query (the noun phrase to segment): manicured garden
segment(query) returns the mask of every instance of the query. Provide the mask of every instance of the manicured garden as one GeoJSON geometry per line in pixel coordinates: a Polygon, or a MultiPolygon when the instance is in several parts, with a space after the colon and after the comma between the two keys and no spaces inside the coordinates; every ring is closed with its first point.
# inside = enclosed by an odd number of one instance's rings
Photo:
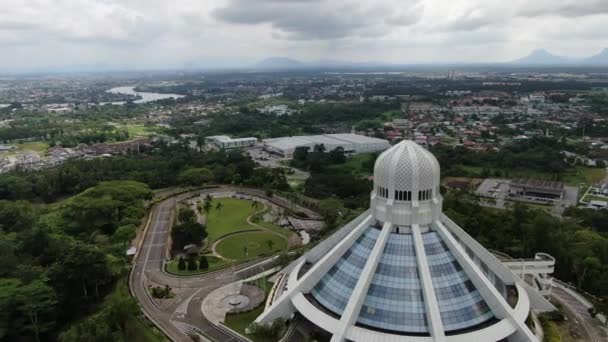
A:
{"type": "Polygon", "coordinates": [[[199,260],[195,259],[194,261],[197,265],[196,269],[192,270],[185,269],[180,271],[178,264],[179,264],[179,259],[175,259],[166,264],[166,271],[172,274],[185,276],[192,275],[200,274],[214,271],[230,266],[231,264],[230,262],[214,256],[206,256],[208,264],[208,268],[204,269],[200,269],[199,260]]]}
{"type": "Polygon", "coordinates": [[[259,257],[269,256],[278,252],[286,251],[287,247],[287,240],[282,236],[263,231],[256,231],[254,232],[246,232],[233,235],[223,239],[216,245],[216,251],[224,257],[236,260],[240,260],[253,259],[259,257]]]}
{"type": "MultiPolygon", "coordinates": [[[[166,264],[166,271],[172,274],[187,276],[215,271],[232,265],[239,262],[267,256],[286,251],[288,247],[287,238],[294,232],[278,227],[272,223],[263,221],[262,216],[271,211],[261,203],[247,200],[232,198],[212,198],[207,221],[207,246],[211,246],[217,242],[215,252],[225,258],[224,259],[211,255],[210,249],[202,252],[207,256],[208,268],[201,268],[198,264],[199,257],[195,257],[190,260],[185,260],[188,266],[180,270],[178,257],[166,264]],[[247,223],[247,218],[251,216],[253,224],[247,223]]],[[[199,205],[202,211],[203,205],[199,205]]]]}
{"type": "Polygon", "coordinates": [[[255,227],[247,223],[247,217],[259,209],[254,208],[251,201],[232,198],[213,198],[212,203],[213,208],[209,211],[207,223],[208,240],[210,245],[219,238],[227,234],[244,230],[254,229],[255,227]],[[219,202],[221,205],[221,209],[216,209],[219,202]]]}

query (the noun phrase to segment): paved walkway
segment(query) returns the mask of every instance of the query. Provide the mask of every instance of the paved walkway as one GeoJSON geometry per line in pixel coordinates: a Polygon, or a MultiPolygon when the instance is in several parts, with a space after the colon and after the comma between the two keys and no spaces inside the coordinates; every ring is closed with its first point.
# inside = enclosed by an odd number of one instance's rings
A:
{"type": "MultiPolygon", "coordinates": [[[[252,217],[257,214],[262,212],[268,208],[268,207],[265,203],[259,202],[263,205],[262,209],[258,210],[247,216],[246,221],[251,226],[255,227],[255,229],[249,230],[245,230],[241,233],[246,233],[252,231],[261,231],[275,235],[280,237],[284,239],[288,242],[288,249],[301,245],[301,241],[298,235],[294,234],[296,241],[292,239],[288,238],[281,234],[271,230],[256,223],[252,221],[252,217]]],[[[212,244],[211,249],[213,255],[224,260],[231,261],[236,261],[238,260],[228,258],[221,255],[217,250],[217,245],[225,239],[232,237],[239,234],[239,232],[235,232],[222,236],[212,244]]]]}

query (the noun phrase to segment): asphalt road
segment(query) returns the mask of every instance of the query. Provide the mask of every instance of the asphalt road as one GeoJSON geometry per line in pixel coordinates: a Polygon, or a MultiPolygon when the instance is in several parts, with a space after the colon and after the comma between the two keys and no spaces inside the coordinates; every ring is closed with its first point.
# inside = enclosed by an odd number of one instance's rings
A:
{"type": "Polygon", "coordinates": [[[600,323],[589,314],[586,307],[570,294],[558,286],[554,286],[552,290],[552,296],[568,308],[568,309],[577,319],[578,325],[582,327],[589,341],[596,342],[606,341],[608,339],[608,335],[600,327],[600,323]]]}
{"type": "MultiPolygon", "coordinates": [[[[135,259],[129,282],[133,294],[139,302],[145,315],[153,322],[173,341],[191,341],[187,334],[195,333],[214,341],[247,341],[236,335],[232,334],[228,331],[219,328],[207,320],[203,315],[201,309],[202,302],[207,295],[217,288],[240,279],[245,279],[264,270],[274,266],[274,260],[270,259],[259,262],[254,262],[223,270],[198,276],[182,277],[173,276],[163,272],[164,251],[170,229],[172,214],[175,203],[192,196],[193,192],[179,195],[166,199],[155,205],[152,209],[150,220],[142,245],[135,259]],[[168,285],[174,289],[179,289],[178,295],[160,308],[153,302],[146,287],[145,279],[161,285],[168,285]]],[[[202,194],[231,191],[244,191],[263,196],[263,192],[247,189],[222,187],[218,188],[196,191],[195,194],[202,194]]],[[[273,197],[272,201],[276,204],[290,205],[290,203],[280,198],[273,197]]]]}

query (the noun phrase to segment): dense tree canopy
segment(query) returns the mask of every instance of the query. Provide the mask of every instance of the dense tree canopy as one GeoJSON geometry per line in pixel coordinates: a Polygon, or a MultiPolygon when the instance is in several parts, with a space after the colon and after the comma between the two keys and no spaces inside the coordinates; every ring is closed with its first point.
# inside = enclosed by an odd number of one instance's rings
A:
{"type": "Polygon", "coordinates": [[[444,198],[444,206],[446,214],[465,229],[485,247],[505,252],[514,257],[533,257],[535,252],[547,252],[557,259],[554,276],[565,281],[569,281],[590,292],[600,296],[608,296],[608,239],[605,235],[580,225],[585,221],[557,218],[542,210],[529,208],[521,204],[515,204],[510,210],[498,210],[481,207],[473,197],[464,193],[448,193],[444,198]]]}
{"type": "MultiPolygon", "coordinates": [[[[102,183],[60,203],[46,207],[36,206],[24,201],[10,201],[0,200],[0,281],[0,341],[55,340],[60,332],[71,322],[92,310],[115,285],[115,281],[125,274],[127,262],[125,252],[125,242],[134,236],[136,227],[143,217],[146,202],[151,196],[151,191],[145,184],[129,181],[102,182],[102,183]]],[[[121,330],[113,325],[107,332],[113,334],[121,330]]]]}

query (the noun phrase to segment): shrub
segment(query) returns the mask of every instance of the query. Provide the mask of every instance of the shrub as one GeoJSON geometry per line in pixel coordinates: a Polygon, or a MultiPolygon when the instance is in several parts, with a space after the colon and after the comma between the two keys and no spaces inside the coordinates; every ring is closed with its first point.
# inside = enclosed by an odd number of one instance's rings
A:
{"type": "Polygon", "coordinates": [[[183,271],[186,269],[186,263],[183,257],[179,257],[178,264],[178,270],[183,271]]]}
{"type": "Polygon", "coordinates": [[[207,259],[205,255],[201,255],[199,259],[199,269],[201,270],[205,270],[209,268],[209,264],[207,259]]]}
{"type": "Polygon", "coordinates": [[[194,271],[198,269],[198,266],[196,261],[192,258],[190,259],[189,259],[187,263],[187,267],[188,271],[194,271]]]}

